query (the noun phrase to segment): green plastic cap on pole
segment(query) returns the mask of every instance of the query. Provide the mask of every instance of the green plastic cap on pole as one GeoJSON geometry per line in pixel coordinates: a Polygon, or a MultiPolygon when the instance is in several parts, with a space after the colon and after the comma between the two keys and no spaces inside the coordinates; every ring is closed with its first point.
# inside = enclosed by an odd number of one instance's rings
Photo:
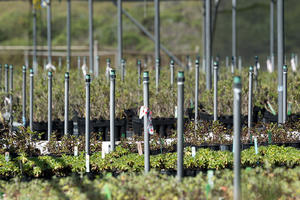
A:
{"type": "Polygon", "coordinates": [[[198,65],[199,65],[199,61],[198,57],[195,61],[195,64],[198,65]]]}
{"type": "Polygon", "coordinates": [[[184,77],[184,71],[178,71],[178,82],[184,82],[185,78],[184,77]]]}
{"type": "Polygon", "coordinates": [[[8,64],[5,64],[4,66],[5,68],[9,68],[8,64]]]}
{"type": "Polygon", "coordinates": [[[233,80],[234,84],[234,88],[239,88],[240,90],[241,86],[241,77],[239,76],[235,76],[233,80]]]}
{"type": "Polygon", "coordinates": [[[249,68],[249,72],[253,72],[253,66],[250,66],[249,68]]]}
{"type": "Polygon", "coordinates": [[[13,65],[9,65],[9,68],[12,69],[13,69],[13,65]]]}
{"type": "Polygon", "coordinates": [[[285,74],[288,70],[287,65],[284,65],[283,67],[283,71],[285,74]]]}
{"type": "Polygon", "coordinates": [[[30,74],[33,74],[34,72],[32,68],[30,70],[30,74]]]}
{"type": "Polygon", "coordinates": [[[125,64],[123,63],[125,63],[125,59],[121,59],[121,63],[125,64]]]}
{"type": "Polygon", "coordinates": [[[214,67],[214,68],[218,68],[218,64],[219,65],[217,61],[216,61],[213,63],[214,67]]]}
{"type": "Polygon", "coordinates": [[[90,74],[86,74],[85,79],[86,77],[86,81],[88,84],[91,80],[91,78],[90,74]]]}
{"type": "Polygon", "coordinates": [[[113,68],[110,72],[110,77],[114,79],[115,78],[116,78],[115,70],[113,68]]]}
{"type": "Polygon", "coordinates": [[[65,72],[65,78],[69,78],[69,72],[65,72]]]}
{"type": "Polygon", "coordinates": [[[138,60],[137,63],[139,66],[141,64],[141,60],[138,60]]]}
{"type": "Polygon", "coordinates": [[[52,72],[50,70],[48,73],[49,78],[51,75],[52,77],[52,72]]]}
{"type": "Polygon", "coordinates": [[[22,68],[24,72],[25,70],[26,72],[26,68],[27,68],[24,64],[22,68]]]}
{"type": "Polygon", "coordinates": [[[144,71],[143,74],[143,81],[144,81],[148,82],[149,80],[149,72],[148,71],[144,71]]]}
{"type": "Polygon", "coordinates": [[[111,61],[110,58],[107,58],[106,61],[108,63],[112,62],[111,61]]]}
{"type": "Polygon", "coordinates": [[[170,64],[173,65],[174,65],[174,61],[175,60],[171,59],[170,64]]]}

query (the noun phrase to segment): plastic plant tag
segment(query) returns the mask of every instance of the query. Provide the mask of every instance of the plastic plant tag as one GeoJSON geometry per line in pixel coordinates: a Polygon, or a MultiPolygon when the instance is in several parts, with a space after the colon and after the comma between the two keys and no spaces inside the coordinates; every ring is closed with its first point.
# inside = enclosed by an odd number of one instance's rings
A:
{"type": "Polygon", "coordinates": [[[147,108],[144,106],[143,106],[140,108],[139,117],[141,119],[146,115],[148,120],[148,124],[147,122],[148,126],[147,127],[149,135],[150,134],[154,134],[154,128],[152,122],[152,113],[149,108],[147,108]]]}
{"type": "Polygon", "coordinates": [[[175,106],[175,112],[174,115],[176,119],[177,117],[177,106],[175,106]]]}
{"type": "Polygon", "coordinates": [[[288,104],[288,108],[287,115],[290,116],[292,111],[292,103],[289,102],[288,104]]]}
{"type": "MultiPolygon", "coordinates": [[[[273,108],[269,101],[267,101],[268,106],[270,109],[273,115],[276,115],[276,112],[273,108]]],[[[278,91],[279,91],[279,90],[278,89],[278,91]]]]}
{"type": "Polygon", "coordinates": [[[143,155],[143,152],[141,142],[136,142],[137,144],[138,153],[139,155],[143,155]]]}
{"type": "Polygon", "coordinates": [[[269,130],[268,135],[268,144],[271,144],[272,142],[272,134],[269,130]]]}
{"type": "Polygon", "coordinates": [[[90,172],[90,156],[88,155],[86,155],[86,172],[90,172]]]}
{"type": "Polygon", "coordinates": [[[9,152],[5,152],[5,161],[8,162],[10,161],[10,157],[9,152]]]}
{"type": "Polygon", "coordinates": [[[255,150],[255,154],[258,154],[258,150],[257,137],[254,137],[254,144],[255,150]]]}
{"type": "Polygon", "coordinates": [[[104,159],[106,154],[108,154],[110,151],[110,142],[108,141],[106,142],[102,142],[102,153],[101,151],[102,155],[102,159],[104,159]]]}
{"type": "Polygon", "coordinates": [[[78,156],[78,146],[74,146],[74,156],[78,156]]]}
{"type": "Polygon", "coordinates": [[[214,186],[214,184],[213,180],[214,174],[213,170],[208,170],[207,175],[207,177],[208,185],[209,183],[211,190],[214,186]]]}
{"type": "Polygon", "coordinates": [[[196,155],[196,149],[193,145],[191,149],[192,149],[192,157],[194,158],[196,155]]]}

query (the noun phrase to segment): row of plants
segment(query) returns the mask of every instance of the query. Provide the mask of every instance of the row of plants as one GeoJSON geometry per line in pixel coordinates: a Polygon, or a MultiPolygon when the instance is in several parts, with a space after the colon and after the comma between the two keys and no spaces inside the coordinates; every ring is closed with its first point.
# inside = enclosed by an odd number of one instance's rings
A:
{"type": "MultiPolygon", "coordinates": [[[[85,147],[85,136],[83,135],[76,136],[72,135],[61,136],[54,132],[51,137],[50,141],[42,149],[38,147],[41,141],[42,133],[33,132],[28,128],[21,127],[17,130],[11,132],[8,125],[4,123],[4,127],[0,131],[0,153],[3,154],[6,152],[16,156],[17,154],[24,153],[30,156],[36,156],[41,155],[42,152],[58,156],[64,154],[73,154],[75,146],[77,146],[79,151],[84,151],[85,147]]],[[[268,145],[273,144],[289,146],[290,145],[299,148],[300,134],[300,121],[296,121],[293,123],[288,123],[283,126],[279,126],[274,123],[261,123],[257,124],[250,130],[246,127],[242,127],[241,138],[242,144],[249,146],[254,146],[254,137],[257,138],[258,145],[268,145]]],[[[212,148],[215,146],[226,145],[231,147],[233,143],[233,130],[220,122],[212,122],[204,121],[197,124],[195,129],[195,122],[187,122],[185,126],[184,140],[185,146],[208,147],[212,148]]],[[[173,131],[166,137],[161,137],[156,133],[150,136],[150,149],[151,153],[164,153],[176,151],[177,139],[177,135],[175,131],[173,131]]],[[[129,138],[121,137],[119,145],[133,153],[137,153],[137,142],[145,141],[143,136],[135,135],[129,138]]],[[[93,153],[102,151],[103,132],[90,134],[90,151],[93,153]]]]}
{"type": "MultiPolygon", "coordinates": [[[[212,174],[200,173],[195,177],[185,177],[180,183],[176,177],[170,176],[153,171],[147,174],[135,174],[125,173],[115,177],[109,173],[91,180],[86,177],[82,178],[75,176],[64,178],[52,178],[51,180],[37,179],[25,182],[17,178],[10,181],[0,181],[0,199],[29,199],[33,200],[48,199],[54,200],[59,199],[71,199],[76,200],[99,199],[114,200],[123,199],[163,199],[167,200],[180,199],[233,199],[233,175],[232,170],[229,169],[216,171],[212,174]]],[[[266,169],[259,168],[247,168],[242,170],[241,177],[242,198],[252,200],[281,199],[300,199],[300,167],[289,169],[284,168],[266,169]]]]}
{"type": "MultiPolygon", "coordinates": [[[[177,103],[177,84],[170,86],[170,74],[168,66],[162,66],[159,92],[157,94],[154,82],[155,72],[151,67],[143,70],[149,70],[150,74],[150,86],[149,90],[150,104],[150,109],[153,113],[153,117],[173,117],[177,103]]],[[[133,108],[137,109],[143,105],[143,87],[138,85],[138,76],[136,67],[134,65],[126,66],[126,75],[124,83],[117,74],[115,95],[116,105],[116,117],[120,119],[124,117],[124,110],[133,108]]],[[[93,79],[91,86],[91,118],[96,119],[109,119],[109,84],[104,73],[98,77],[93,79]]],[[[258,89],[254,91],[253,105],[271,111],[267,103],[268,101],[277,112],[277,74],[275,73],[259,73],[258,82],[258,89]]],[[[77,112],[79,117],[84,117],[85,109],[85,82],[81,73],[74,69],[70,73],[70,118],[74,117],[74,113],[77,112]]],[[[218,93],[218,111],[219,115],[231,115],[233,110],[232,74],[222,66],[220,69],[218,93]]],[[[35,76],[34,99],[34,121],[47,121],[47,113],[44,109],[47,105],[47,96],[48,84],[46,72],[41,72],[35,76]]],[[[64,116],[64,71],[57,70],[53,76],[53,119],[63,120],[64,116]]],[[[14,117],[16,121],[22,121],[22,75],[21,68],[15,68],[14,79],[14,89],[13,93],[14,99],[13,103],[14,117]]],[[[209,114],[213,114],[213,90],[207,91],[205,88],[205,74],[200,73],[199,82],[199,101],[200,105],[198,109],[209,114]]],[[[300,107],[297,101],[299,95],[300,75],[296,74],[289,74],[288,85],[288,101],[291,105],[291,113],[300,113],[300,107]],[[293,80],[293,84],[289,83],[293,80]]],[[[194,93],[195,77],[193,68],[190,72],[186,72],[185,77],[185,108],[194,108],[194,93]]],[[[242,114],[247,116],[248,94],[248,70],[244,69],[240,74],[242,77],[242,114]]],[[[1,112],[5,112],[6,107],[3,102],[0,102],[1,112]]],[[[0,90],[0,98],[3,100],[6,94],[0,90]]],[[[29,98],[27,98],[27,105],[29,105],[29,98]]],[[[29,80],[27,86],[29,89],[29,80]]]]}
{"type": "MultiPolygon", "coordinates": [[[[24,152],[17,157],[9,159],[2,154],[0,156],[0,177],[7,178],[18,176],[37,177],[66,176],[72,173],[85,173],[85,154],[82,152],[79,156],[63,155],[61,157],[49,156],[28,157],[24,152]]],[[[271,145],[267,147],[260,147],[256,155],[254,147],[242,151],[241,156],[241,163],[242,167],[254,167],[258,166],[267,167],[287,167],[292,168],[300,165],[300,151],[291,147],[280,147],[271,145]]],[[[104,159],[101,156],[101,152],[93,153],[90,158],[91,170],[92,174],[101,174],[107,172],[112,172],[115,174],[119,174],[123,172],[142,172],[144,169],[144,156],[136,153],[132,153],[127,149],[117,146],[116,150],[106,155],[104,159]]],[[[185,148],[184,159],[184,166],[185,170],[196,172],[202,170],[206,170],[213,169],[218,170],[227,168],[231,169],[233,166],[233,153],[228,151],[215,151],[208,149],[198,149],[194,157],[190,148],[185,148]]],[[[150,163],[151,169],[157,171],[165,171],[168,173],[174,173],[177,168],[177,153],[164,153],[166,154],[150,155],[150,163]]]]}

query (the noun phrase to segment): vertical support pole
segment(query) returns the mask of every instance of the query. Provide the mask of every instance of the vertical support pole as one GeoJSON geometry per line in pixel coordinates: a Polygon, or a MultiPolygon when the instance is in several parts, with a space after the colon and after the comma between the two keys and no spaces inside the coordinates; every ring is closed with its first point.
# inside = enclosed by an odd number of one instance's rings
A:
{"type": "Polygon", "coordinates": [[[34,93],[33,95],[34,86],[34,73],[33,69],[30,69],[30,95],[29,93],[30,97],[30,113],[29,120],[30,130],[33,131],[33,111],[34,101],[33,103],[34,99],[34,93]]]}
{"type": "Polygon", "coordinates": [[[13,65],[10,65],[9,68],[10,73],[9,80],[10,80],[9,83],[10,92],[9,94],[10,104],[9,108],[10,112],[9,110],[10,114],[10,124],[12,129],[13,121],[13,93],[12,95],[13,91],[13,65]]]}
{"type": "Polygon", "coordinates": [[[148,121],[149,109],[148,111],[149,105],[149,75],[148,71],[145,71],[143,74],[143,79],[144,101],[144,107],[146,111],[147,109],[147,115],[144,115],[144,152],[144,164],[146,174],[150,169],[150,155],[149,140],[148,121]]]}
{"type": "Polygon", "coordinates": [[[206,6],[205,4],[206,10],[206,90],[210,90],[211,88],[211,0],[206,0],[206,6]]]}
{"type": "Polygon", "coordinates": [[[226,70],[229,66],[229,57],[227,56],[226,55],[225,62],[226,70]]]}
{"type": "Polygon", "coordinates": [[[33,30],[33,69],[36,73],[37,71],[37,66],[38,68],[37,61],[37,34],[36,19],[37,18],[36,15],[36,10],[33,5],[32,9],[33,21],[33,28],[32,26],[33,30]]]}
{"type": "MultiPolygon", "coordinates": [[[[160,60],[160,0],[154,0],[155,12],[155,21],[154,25],[155,39],[155,60],[158,61],[160,60]]],[[[159,65],[157,70],[161,70],[158,68],[160,67],[159,65]]],[[[159,79],[159,77],[156,77],[156,79],[159,79]]]]}
{"type": "Polygon", "coordinates": [[[183,176],[183,143],[184,137],[183,139],[184,123],[184,73],[183,71],[179,71],[178,74],[178,92],[177,111],[177,135],[178,137],[177,142],[178,140],[177,147],[177,176],[180,181],[182,180],[183,176]]]}
{"type": "Polygon", "coordinates": [[[270,0],[270,56],[271,60],[272,68],[274,68],[274,59],[271,58],[274,56],[274,0],[270,0]]]}
{"type": "Polygon", "coordinates": [[[287,65],[284,65],[283,68],[283,123],[286,123],[287,121],[287,74],[288,68],[287,70],[287,65]]]}
{"type": "Polygon", "coordinates": [[[80,75],[81,62],[80,56],[78,56],[77,63],[78,72],[80,75]]]}
{"type": "Polygon", "coordinates": [[[119,70],[120,65],[122,64],[123,52],[123,39],[122,41],[123,32],[122,15],[122,0],[117,0],[117,9],[118,25],[118,51],[117,66],[119,70]]]}
{"type": "Polygon", "coordinates": [[[205,72],[205,68],[206,56],[206,8],[205,3],[206,5],[206,0],[203,0],[203,4],[202,11],[203,9],[202,18],[202,42],[203,40],[202,48],[203,46],[202,53],[203,51],[202,58],[203,56],[202,68],[204,69],[203,72],[205,72]]]}
{"type": "Polygon", "coordinates": [[[0,64],[0,89],[2,92],[2,64],[0,64]]]}
{"type": "Polygon", "coordinates": [[[89,74],[87,74],[85,78],[86,78],[86,111],[85,128],[85,144],[86,162],[86,173],[89,173],[90,171],[90,136],[90,84],[91,78],[89,74]]]}
{"type": "Polygon", "coordinates": [[[236,50],[237,46],[236,39],[236,0],[232,0],[232,54],[233,58],[234,70],[236,67],[236,61],[237,55],[236,50]]]}
{"type": "Polygon", "coordinates": [[[115,149],[115,79],[116,77],[115,70],[111,70],[110,73],[110,135],[111,151],[114,151],[115,149]]]}
{"type": "Polygon", "coordinates": [[[173,88],[174,80],[174,60],[171,60],[170,63],[170,74],[171,72],[170,77],[170,83],[173,88]]]}
{"type": "Polygon", "coordinates": [[[111,60],[108,58],[107,57],[106,64],[106,76],[107,82],[109,82],[110,76],[110,72],[107,70],[111,68],[111,60]]]}
{"type": "Polygon", "coordinates": [[[61,70],[62,64],[62,57],[60,55],[58,58],[58,66],[59,70],[61,70]]]}
{"type": "Polygon", "coordinates": [[[23,68],[22,73],[23,71],[23,77],[22,92],[22,118],[23,126],[26,127],[26,67],[24,64],[23,68]]]}
{"type": "Polygon", "coordinates": [[[5,64],[5,92],[7,96],[8,92],[9,84],[8,77],[8,71],[9,67],[8,64],[5,64]]]}
{"type": "Polygon", "coordinates": [[[121,78],[122,82],[124,82],[125,74],[125,60],[123,59],[121,59],[121,78]]]}
{"type": "Polygon", "coordinates": [[[68,72],[70,71],[71,55],[71,0],[67,0],[67,60],[66,58],[67,62],[67,67],[66,71],[68,72]]]}
{"type": "Polygon", "coordinates": [[[258,69],[259,71],[258,66],[259,61],[258,60],[258,56],[255,56],[255,60],[254,73],[254,87],[256,92],[258,85],[258,69]]]}
{"type": "Polygon", "coordinates": [[[160,64],[160,59],[156,59],[155,66],[156,80],[156,90],[157,94],[159,90],[159,80],[160,70],[159,72],[160,64]]]}
{"type": "Polygon", "coordinates": [[[278,67],[277,65],[278,69],[278,123],[281,124],[283,123],[283,69],[282,71],[284,60],[284,54],[285,56],[284,49],[284,1],[282,0],[277,0],[277,45],[278,67]]]}
{"type": "Polygon", "coordinates": [[[52,73],[50,70],[48,73],[48,137],[48,141],[50,141],[52,130],[52,73]]]}
{"type": "Polygon", "coordinates": [[[251,65],[249,68],[249,86],[248,107],[248,130],[250,131],[252,127],[252,104],[253,88],[253,68],[251,65]]]}
{"type": "Polygon", "coordinates": [[[141,83],[141,60],[139,60],[137,61],[138,75],[138,84],[140,87],[141,83]]]}
{"type": "Polygon", "coordinates": [[[93,54],[93,0],[88,0],[89,12],[89,70],[92,75],[93,73],[93,65],[94,67],[93,63],[94,61],[93,54]]]}
{"type": "Polygon", "coordinates": [[[199,93],[198,94],[199,86],[199,64],[200,60],[198,59],[196,59],[195,64],[195,120],[194,118],[195,122],[195,128],[197,127],[198,119],[198,109],[199,93]]]}
{"type": "Polygon", "coordinates": [[[238,61],[238,66],[240,73],[242,70],[242,60],[241,56],[237,57],[239,58],[238,61]]]}
{"type": "Polygon", "coordinates": [[[218,95],[218,64],[219,66],[218,62],[214,62],[214,121],[217,121],[218,119],[218,101],[217,103],[218,95]]]}
{"type": "Polygon", "coordinates": [[[95,76],[98,77],[99,75],[99,70],[100,60],[100,56],[98,55],[96,55],[96,59],[95,62],[96,60],[95,67],[95,76]]]}
{"type": "Polygon", "coordinates": [[[233,88],[234,96],[234,144],[233,149],[234,147],[234,200],[240,200],[241,198],[241,194],[240,173],[240,165],[241,159],[240,144],[241,124],[241,81],[240,77],[236,76],[235,78],[234,76],[234,90],[233,88]]]}
{"type": "Polygon", "coordinates": [[[68,130],[69,114],[69,72],[66,72],[65,75],[65,113],[64,113],[65,115],[64,120],[65,118],[64,125],[64,135],[68,135],[68,130]]]}
{"type": "Polygon", "coordinates": [[[51,12],[51,0],[49,0],[47,7],[47,34],[48,50],[48,64],[52,64],[52,45],[51,38],[52,40],[51,31],[52,27],[51,26],[51,17],[52,19],[51,12]]]}

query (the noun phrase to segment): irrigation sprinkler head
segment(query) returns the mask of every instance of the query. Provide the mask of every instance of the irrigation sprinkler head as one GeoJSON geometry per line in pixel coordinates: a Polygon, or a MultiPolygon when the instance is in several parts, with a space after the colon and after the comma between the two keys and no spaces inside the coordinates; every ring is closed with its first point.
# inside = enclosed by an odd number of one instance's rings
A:
{"type": "Polygon", "coordinates": [[[110,78],[115,79],[116,77],[115,70],[113,68],[110,72],[110,78]]]}
{"type": "Polygon", "coordinates": [[[185,71],[178,71],[178,82],[184,82],[185,81],[184,72],[185,71]]]}
{"type": "Polygon", "coordinates": [[[32,68],[30,70],[30,74],[32,74],[33,76],[34,72],[32,68]]]}
{"type": "Polygon", "coordinates": [[[107,58],[106,61],[107,63],[111,63],[111,62],[110,58],[107,58]]]}
{"type": "Polygon", "coordinates": [[[126,60],[125,62],[125,59],[121,59],[121,63],[124,64],[125,64],[126,60]]]}
{"type": "Polygon", "coordinates": [[[241,77],[239,76],[235,76],[233,80],[234,84],[234,88],[241,89],[241,77]]]}
{"type": "Polygon", "coordinates": [[[174,61],[175,60],[171,59],[170,64],[173,65],[174,65],[174,61]]]}
{"type": "MultiPolygon", "coordinates": [[[[199,63],[199,58],[198,58],[195,60],[195,64],[198,65],[199,65],[200,61],[199,63]]],[[[198,67],[198,66],[197,65],[197,67],[198,67]]]]}
{"type": "Polygon", "coordinates": [[[219,64],[216,60],[214,63],[214,69],[218,69],[218,66],[219,64]]]}
{"type": "Polygon", "coordinates": [[[9,68],[12,69],[13,69],[13,65],[9,65],[9,68]]]}
{"type": "Polygon", "coordinates": [[[141,64],[141,60],[137,60],[137,64],[140,65],[141,64]]]}
{"type": "Polygon", "coordinates": [[[252,74],[253,70],[253,66],[250,66],[249,68],[249,72],[251,72],[252,74]]]}
{"type": "Polygon", "coordinates": [[[5,64],[4,66],[7,70],[9,68],[8,64],[5,64]]]}
{"type": "Polygon", "coordinates": [[[90,83],[91,79],[91,78],[90,74],[86,74],[85,79],[86,77],[86,83],[90,83]]]}
{"type": "Polygon", "coordinates": [[[283,73],[287,73],[288,70],[287,65],[284,65],[283,68],[283,73]]]}
{"type": "Polygon", "coordinates": [[[143,74],[143,80],[144,82],[148,82],[149,80],[149,72],[148,71],[144,71],[143,74]]]}
{"type": "Polygon", "coordinates": [[[52,72],[50,71],[48,71],[48,77],[52,77],[52,72]]]}
{"type": "Polygon", "coordinates": [[[65,72],[65,79],[69,79],[69,72],[65,72]]]}
{"type": "Polygon", "coordinates": [[[24,64],[22,70],[23,68],[23,72],[26,72],[26,66],[24,64]]]}

